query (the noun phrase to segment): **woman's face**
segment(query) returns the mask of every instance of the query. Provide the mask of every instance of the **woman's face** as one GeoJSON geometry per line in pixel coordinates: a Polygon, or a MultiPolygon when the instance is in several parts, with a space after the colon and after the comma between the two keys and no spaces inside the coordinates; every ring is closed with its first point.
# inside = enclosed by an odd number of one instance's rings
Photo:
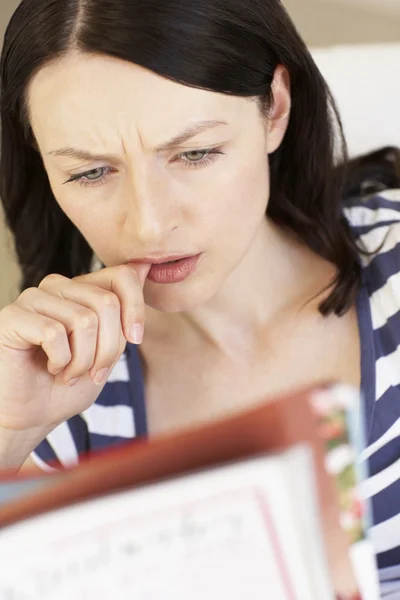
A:
{"type": "Polygon", "coordinates": [[[262,118],[256,101],[191,88],[163,78],[137,65],[108,57],[71,54],[43,68],[34,78],[28,90],[31,123],[55,197],[62,209],[81,232],[105,266],[116,266],[147,257],[156,259],[177,256],[201,255],[195,271],[183,281],[168,284],[147,280],[145,287],[146,304],[163,311],[189,310],[205,303],[217,293],[228,276],[238,268],[265,226],[269,189],[268,154],[276,150],[282,140],[286,126],[290,100],[284,72],[278,69],[275,84],[275,110],[268,122],[262,118]],[[172,143],[174,138],[197,127],[197,133],[172,143]]]}

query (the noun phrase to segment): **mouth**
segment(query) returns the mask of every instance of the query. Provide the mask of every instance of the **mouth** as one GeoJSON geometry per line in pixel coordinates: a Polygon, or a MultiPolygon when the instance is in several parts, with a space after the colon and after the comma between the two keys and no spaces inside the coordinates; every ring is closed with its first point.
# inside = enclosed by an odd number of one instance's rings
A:
{"type": "Polygon", "coordinates": [[[202,254],[196,254],[198,255],[184,256],[175,256],[163,257],[159,259],[140,259],[140,261],[134,261],[144,264],[151,264],[151,268],[146,279],[155,283],[162,284],[174,284],[182,282],[186,280],[194,274],[197,269],[202,254]]]}
{"type": "Polygon", "coordinates": [[[159,258],[151,257],[145,257],[138,259],[134,259],[128,262],[133,263],[156,265],[171,264],[179,262],[183,260],[187,260],[199,255],[170,255],[172,256],[167,256],[159,258]]]}

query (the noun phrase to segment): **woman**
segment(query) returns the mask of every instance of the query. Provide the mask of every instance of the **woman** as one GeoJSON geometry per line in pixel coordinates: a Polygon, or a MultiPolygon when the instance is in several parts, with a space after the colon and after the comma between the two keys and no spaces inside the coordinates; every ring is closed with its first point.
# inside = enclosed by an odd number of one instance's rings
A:
{"type": "MultiPolygon", "coordinates": [[[[399,233],[399,191],[375,197],[364,203],[342,203],[343,172],[334,169],[339,121],[329,90],[279,0],[152,0],[23,0],[7,29],[1,65],[1,196],[7,220],[14,237],[23,276],[21,297],[0,313],[0,465],[18,468],[30,457],[44,469],[56,459],[64,466],[77,462],[80,454],[129,439],[171,431],[248,408],[291,389],[336,379],[363,388],[369,478],[365,491],[372,499],[374,523],[371,529],[383,578],[400,574],[400,519],[397,503],[400,445],[396,436],[400,413],[397,281],[400,268],[396,247],[399,233]]],[[[347,160],[343,136],[339,134],[342,159],[347,160]]]]}

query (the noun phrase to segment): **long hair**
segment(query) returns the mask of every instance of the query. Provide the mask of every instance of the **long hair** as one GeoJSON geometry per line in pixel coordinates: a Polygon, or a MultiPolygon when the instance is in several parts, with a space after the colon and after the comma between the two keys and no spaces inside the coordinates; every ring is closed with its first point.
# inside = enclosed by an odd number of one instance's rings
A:
{"type": "Polygon", "coordinates": [[[22,275],[21,289],[38,285],[45,276],[54,272],[71,278],[90,271],[93,252],[85,239],[60,208],[53,195],[41,157],[34,144],[27,114],[27,87],[35,73],[48,63],[62,57],[71,49],[116,57],[142,66],[162,76],[185,85],[226,94],[258,99],[262,115],[268,115],[273,103],[272,82],[277,65],[285,65],[291,77],[292,110],[287,132],[281,147],[269,158],[271,170],[271,195],[267,215],[280,226],[293,232],[317,254],[337,266],[337,276],[320,308],[322,314],[343,314],[351,307],[360,284],[361,276],[358,252],[347,224],[342,215],[341,202],[345,170],[333,168],[338,158],[346,165],[347,152],[338,112],[328,87],[280,0],[23,0],[14,14],[6,31],[0,67],[1,138],[0,193],[8,225],[13,235],[22,275]]]}

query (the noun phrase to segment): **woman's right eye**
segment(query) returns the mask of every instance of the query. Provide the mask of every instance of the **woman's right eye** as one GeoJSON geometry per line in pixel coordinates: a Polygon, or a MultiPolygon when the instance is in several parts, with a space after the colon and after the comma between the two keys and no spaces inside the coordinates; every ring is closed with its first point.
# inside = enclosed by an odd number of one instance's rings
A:
{"type": "Polygon", "coordinates": [[[64,183],[69,183],[76,182],[83,186],[87,186],[100,185],[105,182],[106,178],[110,175],[111,169],[108,167],[100,167],[86,172],[74,175],[68,180],[64,183]]]}
{"type": "Polygon", "coordinates": [[[85,178],[89,180],[96,180],[100,178],[101,178],[104,173],[104,168],[100,168],[96,169],[86,173],[85,178]]]}

